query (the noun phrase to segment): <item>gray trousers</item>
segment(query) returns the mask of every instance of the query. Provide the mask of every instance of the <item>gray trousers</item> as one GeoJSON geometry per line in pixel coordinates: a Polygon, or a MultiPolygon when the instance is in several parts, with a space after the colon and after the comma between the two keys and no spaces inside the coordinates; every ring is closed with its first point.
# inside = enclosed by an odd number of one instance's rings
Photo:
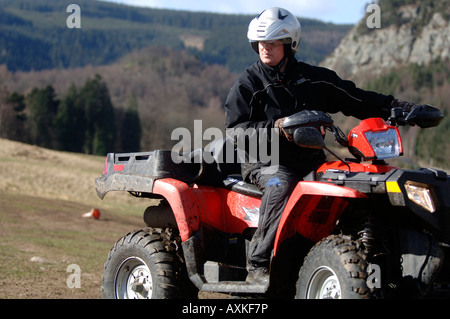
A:
{"type": "Polygon", "coordinates": [[[278,226],[282,213],[291,194],[301,177],[292,170],[283,166],[275,166],[268,170],[267,168],[257,169],[251,172],[249,177],[251,182],[259,187],[263,193],[262,200],[259,212],[259,225],[250,243],[249,250],[248,263],[249,267],[269,267],[270,259],[278,226]]]}

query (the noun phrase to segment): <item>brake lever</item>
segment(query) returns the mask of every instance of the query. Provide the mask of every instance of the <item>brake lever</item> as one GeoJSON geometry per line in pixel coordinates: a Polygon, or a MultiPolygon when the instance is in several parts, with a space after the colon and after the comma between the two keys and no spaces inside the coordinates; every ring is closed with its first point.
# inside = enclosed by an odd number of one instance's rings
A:
{"type": "Polygon", "coordinates": [[[408,114],[403,108],[397,107],[395,107],[391,109],[391,115],[388,119],[388,121],[389,125],[396,126],[404,126],[408,124],[406,120],[406,118],[408,114]]]}
{"type": "Polygon", "coordinates": [[[334,125],[332,125],[326,128],[329,130],[330,130],[335,138],[336,141],[342,146],[347,147],[349,146],[348,141],[345,135],[340,128],[334,125]]]}

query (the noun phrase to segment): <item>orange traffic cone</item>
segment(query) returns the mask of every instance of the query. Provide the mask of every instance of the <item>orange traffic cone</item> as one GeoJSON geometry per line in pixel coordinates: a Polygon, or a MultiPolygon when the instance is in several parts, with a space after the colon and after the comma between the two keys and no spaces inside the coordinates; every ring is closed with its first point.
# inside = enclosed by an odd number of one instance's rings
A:
{"type": "Polygon", "coordinates": [[[100,217],[100,213],[98,209],[96,209],[92,208],[90,212],[85,213],[81,216],[84,218],[90,218],[99,219],[100,217]]]}

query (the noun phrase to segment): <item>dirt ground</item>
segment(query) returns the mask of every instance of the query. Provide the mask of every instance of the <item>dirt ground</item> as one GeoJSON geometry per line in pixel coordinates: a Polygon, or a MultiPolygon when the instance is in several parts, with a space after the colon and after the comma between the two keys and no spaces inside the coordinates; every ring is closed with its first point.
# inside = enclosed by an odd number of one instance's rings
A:
{"type": "Polygon", "coordinates": [[[103,264],[110,249],[116,240],[131,230],[142,227],[142,221],[136,216],[121,217],[107,210],[101,210],[100,219],[86,218],[81,217],[83,213],[90,211],[91,207],[85,205],[63,200],[50,200],[43,198],[21,195],[2,193],[0,199],[0,253],[1,257],[0,268],[0,298],[34,298],[38,299],[55,298],[81,298],[86,299],[101,298],[101,279],[103,264]],[[76,288],[76,280],[73,274],[80,275],[80,285],[76,288]]]}

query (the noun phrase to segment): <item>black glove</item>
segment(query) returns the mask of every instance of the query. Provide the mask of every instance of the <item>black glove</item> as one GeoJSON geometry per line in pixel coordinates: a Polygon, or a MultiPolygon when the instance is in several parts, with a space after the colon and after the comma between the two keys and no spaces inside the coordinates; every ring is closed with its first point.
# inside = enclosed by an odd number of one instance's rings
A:
{"type": "Polygon", "coordinates": [[[414,107],[418,106],[418,105],[412,102],[400,100],[399,99],[395,99],[391,102],[391,106],[392,108],[397,107],[399,107],[406,111],[406,112],[410,112],[414,107]]]}
{"type": "Polygon", "coordinates": [[[274,125],[274,129],[275,127],[277,133],[281,136],[287,137],[286,138],[290,141],[292,141],[292,136],[287,133],[284,129],[283,124],[286,117],[282,118],[281,118],[275,121],[274,125]]]}

